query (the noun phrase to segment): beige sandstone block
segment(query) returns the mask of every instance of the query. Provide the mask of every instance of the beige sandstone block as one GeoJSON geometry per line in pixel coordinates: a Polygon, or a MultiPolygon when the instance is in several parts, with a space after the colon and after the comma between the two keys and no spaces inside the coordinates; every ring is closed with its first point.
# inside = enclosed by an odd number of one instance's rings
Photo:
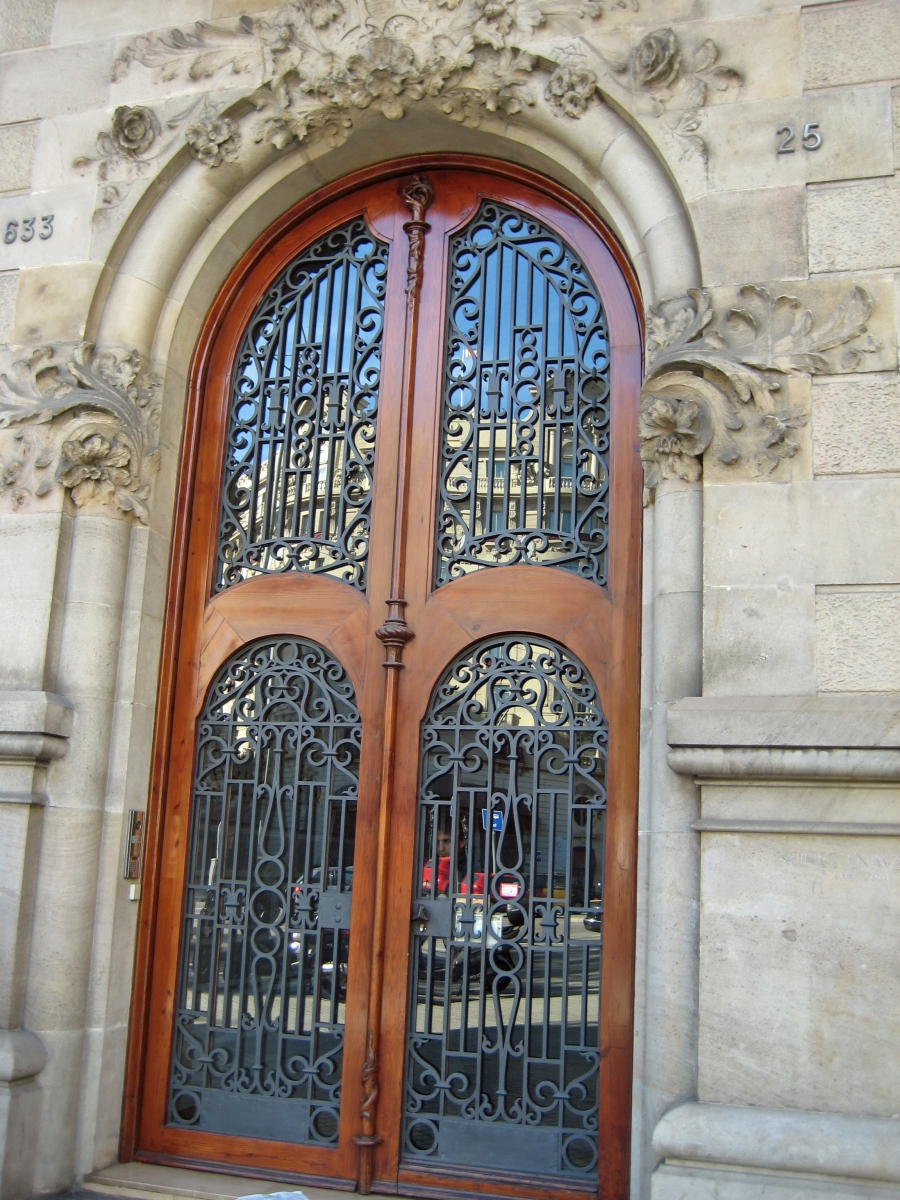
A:
{"type": "Polygon", "coordinates": [[[787,279],[806,276],[805,213],[805,191],[801,186],[753,192],[723,192],[710,194],[692,204],[691,208],[703,269],[703,280],[706,285],[741,284],[751,279],[787,279]],[[747,236],[747,229],[753,229],[753,236],[747,236]]]}
{"type": "Polygon", "coordinates": [[[6,59],[0,72],[0,121],[7,123],[27,121],[106,105],[110,89],[109,78],[113,54],[112,42],[87,42],[65,47],[31,50],[6,59]]]}
{"type": "Polygon", "coordinates": [[[856,3],[835,5],[830,8],[817,6],[803,13],[801,21],[804,65],[804,82],[807,89],[894,79],[900,76],[900,7],[895,0],[857,0],[856,3]]]}
{"type": "Polygon", "coordinates": [[[791,695],[815,691],[814,620],[815,612],[814,589],[811,584],[794,584],[786,574],[770,585],[705,587],[703,606],[703,693],[713,695],[791,695]]]}
{"type": "Polygon", "coordinates": [[[703,559],[704,581],[707,587],[771,585],[791,588],[815,583],[813,548],[809,536],[809,485],[749,482],[732,484],[707,484],[704,488],[704,540],[703,559]]]}
{"type": "Polygon", "coordinates": [[[820,691],[857,691],[888,692],[900,690],[900,589],[893,587],[816,589],[816,654],[818,685],[820,691]]]}
{"type": "Polygon", "coordinates": [[[707,587],[748,587],[764,584],[776,586],[886,584],[900,583],[900,479],[888,476],[864,479],[831,477],[787,485],[761,483],[707,484],[704,489],[704,579],[707,587]]]}
{"type": "Polygon", "coordinates": [[[813,384],[813,438],[814,470],[817,475],[835,475],[880,472],[900,472],[900,381],[893,379],[846,380],[813,384]]]}
{"type": "Polygon", "coordinates": [[[55,0],[0,0],[0,53],[45,45],[49,42],[53,16],[55,0]]]}
{"type": "Polygon", "coordinates": [[[650,1200],[759,1200],[826,1200],[885,1200],[885,1192],[882,1184],[868,1185],[854,1180],[830,1180],[826,1183],[815,1177],[782,1173],[771,1173],[755,1170],[744,1172],[732,1167],[720,1169],[698,1164],[684,1166],[666,1163],[657,1168],[651,1180],[650,1200]]]}
{"type": "Polygon", "coordinates": [[[730,90],[721,92],[711,85],[707,98],[711,106],[731,104],[736,99],[746,103],[778,97],[796,96],[800,91],[800,28],[798,11],[794,8],[784,11],[771,11],[727,21],[707,21],[682,25],[676,31],[685,47],[698,46],[708,37],[714,41],[719,51],[718,64],[738,70],[743,78],[743,85],[736,95],[730,90]]]}
{"type": "Polygon", "coordinates": [[[85,262],[24,270],[19,273],[18,299],[12,341],[16,344],[44,344],[56,341],[66,342],[79,341],[83,336],[90,305],[101,271],[100,264],[85,262]]]}
{"type": "Polygon", "coordinates": [[[0,269],[34,268],[57,263],[78,262],[89,258],[92,234],[92,215],[96,192],[91,184],[61,188],[43,192],[0,197],[0,269]]]}
{"type": "MultiPolygon", "coordinates": [[[[733,16],[747,16],[787,9],[797,9],[800,0],[707,0],[707,18],[712,19],[720,19],[733,16]]],[[[818,0],[819,3],[842,3],[846,0],[818,0]]]]}
{"type": "Polygon", "coordinates": [[[810,270],[816,272],[876,269],[900,265],[900,183],[880,180],[836,188],[811,188],[808,197],[808,217],[810,270]]]}
{"type": "MultiPolygon", "coordinates": [[[[900,1057],[900,1009],[896,1004],[896,930],[900,912],[900,838],[735,834],[702,835],[700,991],[699,1100],[890,1117],[900,1110],[900,1075],[884,1066],[900,1057]]],[[[815,1187],[807,1195],[825,1195],[815,1187]]]]}
{"type": "Polygon", "coordinates": [[[900,584],[900,479],[889,476],[863,478],[821,477],[807,487],[809,498],[809,513],[807,521],[807,538],[815,557],[815,582],[823,585],[900,584]]]}
{"type": "Polygon", "coordinates": [[[894,154],[895,167],[900,167],[900,87],[895,87],[892,91],[893,124],[894,154]]]}
{"type": "MultiPolygon", "coordinates": [[[[140,33],[194,22],[212,16],[212,0],[92,0],[88,5],[82,0],[57,0],[52,30],[52,44],[56,45],[140,33]]],[[[265,7],[273,7],[270,0],[265,7]]]]}
{"type": "Polygon", "coordinates": [[[9,343],[11,338],[14,325],[18,279],[18,271],[0,272],[0,344],[9,343]]]}
{"type": "Polygon", "coordinates": [[[890,175],[893,170],[893,139],[890,89],[886,86],[836,91],[800,97],[714,107],[709,110],[707,126],[710,146],[709,179],[712,191],[752,190],[817,182],[890,175]],[[803,131],[807,124],[817,124],[822,143],[815,151],[802,148],[803,131]],[[795,129],[791,153],[777,153],[786,136],[777,132],[786,126],[795,129]]]}
{"type": "Polygon", "coordinates": [[[759,780],[745,784],[736,781],[727,785],[703,784],[701,809],[703,819],[852,823],[875,824],[896,823],[900,814],[900,787],[854,785],[849,787],[824,786],[797,779],[788,788],[774,784],[760,785],[759,780]]]}
{"type": "Polygon", "coordinates": [[[0,126],[0,191],[11,191],[30,188],[39,123],[28,123],[0,126]]]}

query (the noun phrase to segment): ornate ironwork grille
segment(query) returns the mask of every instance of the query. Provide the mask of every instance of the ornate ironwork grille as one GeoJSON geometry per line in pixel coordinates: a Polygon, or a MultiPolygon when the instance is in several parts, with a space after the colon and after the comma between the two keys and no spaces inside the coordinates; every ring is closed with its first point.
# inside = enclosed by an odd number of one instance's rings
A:
{"type": "Polygon", "coordinates": [[[280,275],[259,306],[246,331],[238,356],[232,393],[219,530],[216,591],[256,574],[300,570],[332,574],[364,590],[368,544],[388,248],[372,235],[360,217],[309,247],[280,275]]]}
{"type": "Polygon", "coordinates": [[[459,657],[435,688],[423,726],[406,1072],[404,1154],[418,1159],[562,1175],[590,1175],[597,1163],[598,1065],[607,731],[595,686],[581,664],[562,647],[530,637],[512,635],[483,644],[459,657]]]}
{"type": "Polygon", "coordinates": [[[602,585],[606,580],[608,445],[609,347],[607,325],[598,291],[581,262],[569,247],[534,218],[492,201],[484,201],[476,217],[452,240],[443,393],[443,409],[435,575],[437,586],[476,568],[523,562],[564,567],[602,585]]]}
{"type": "Polygon", "coordinates": [[[336,1143],[338,1133],[361,721],[351,685],[342,667],[319,645],[298,639],[280,638],[256,642],[235,654],[215,679],[199,721],[191,838],[178,987],[168,1122],[176,1126],[291,1142],[336,1143]]]}

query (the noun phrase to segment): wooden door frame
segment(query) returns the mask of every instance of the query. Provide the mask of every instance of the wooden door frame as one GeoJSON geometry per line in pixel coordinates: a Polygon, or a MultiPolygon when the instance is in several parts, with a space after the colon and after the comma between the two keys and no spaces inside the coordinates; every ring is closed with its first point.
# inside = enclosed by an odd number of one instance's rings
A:
{"type": "MultiPolygon", "coordinates": [[[[608,250],[632,299],[634,322],[642,338],[640,293],[635,274],[623,251],[594,211],[551,179],[514,164],[478,156],[431,154],[405,157],[359,171],[304,198],[260,236],[232,270],[205,318],[191,363],[176,492],[152,755],[143,886],[138,917],[120,1146],[120,1161],[132,1161],[138,1148],[142,1089],[145,1076],[151,981],[158,915],[166,794],[172,745],[177,657],[184,627],[190,529],[196,484],[202,410],[215,340],[222,324],[251,275],[279,241],[325,207],[367,186],[422,171],[457,168],[495,176],[545,194],[591,228],[608,250]]],[[[619,770],[634,781],[628,801],[620,808],[622,832],[613,851],[615,866],[630,876],[630,892],[620,916],[617,957],[629,985],[605,1021],[600,1072],[611,1072],[607,1088],[601,1088],[600,1126],[616,1149],[602,1164],[602,1200],[625,1200],[629,1171],[636,909],[637,789],[640,635],[640,476],[637,439],[637,405],[640,382],[640,358],[632,366],[621,420],[630,421],[632,466],[627,507],[631,515],[629,533],[621,552],[629,566],[630,593],[638,602],[621,613],[621,644],[628,648],[627,660],[615,665],[625,687],[623,704],[631,710],[629,745],[619,770]]],[[[249,1172],[276,1180],[298,1178],[278,1171],[221,1164],[216,1169],[240,1175],[249,1172]]],[[[340,1186],[348,1180],[321,1177],[318,1182],[340,1186]]]]}

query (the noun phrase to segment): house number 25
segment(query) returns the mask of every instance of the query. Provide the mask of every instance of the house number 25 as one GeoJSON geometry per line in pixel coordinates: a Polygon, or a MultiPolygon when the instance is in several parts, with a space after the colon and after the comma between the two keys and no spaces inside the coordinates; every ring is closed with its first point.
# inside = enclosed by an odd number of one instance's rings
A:
{"type": "MultiPolygon", "coordinates": [[[[823,140],[817,121],[804,124],[801,142],[802,148],[808,151],[815,151],[821,147],[823,140]]],[[[776,136],[782,139],[777,148],[777,154],[787,154],[795,152],[796,147],[792,144],[796,135],[795,127],[786,125],[777,130],[776,136]]]]}

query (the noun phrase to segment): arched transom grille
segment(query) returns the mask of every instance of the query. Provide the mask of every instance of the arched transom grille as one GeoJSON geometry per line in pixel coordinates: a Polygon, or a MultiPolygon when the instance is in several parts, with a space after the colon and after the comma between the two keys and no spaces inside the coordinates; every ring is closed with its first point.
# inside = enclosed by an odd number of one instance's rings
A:
{"type": "Polygon", "coordinates": [[[314,243],[285,269],[261,301],[243,337],[235,368],[226,448],[215,582],[216,591],[258,574],[298,570],[330,574],[365,590],[388,247],[374,237],[359,217],[314,243]]]}
{"type": "Polygon", "coordinates": [[[438,586],[477,568],[522,563],[563,567],[601,585],[606,582],[608,447],[609,346],[607,324],[597,289],[578,257],[560,238],[534,218],[493,201],[484,201],[472,222],[452,239],[444,371],[435,581],[438,586]]]}

